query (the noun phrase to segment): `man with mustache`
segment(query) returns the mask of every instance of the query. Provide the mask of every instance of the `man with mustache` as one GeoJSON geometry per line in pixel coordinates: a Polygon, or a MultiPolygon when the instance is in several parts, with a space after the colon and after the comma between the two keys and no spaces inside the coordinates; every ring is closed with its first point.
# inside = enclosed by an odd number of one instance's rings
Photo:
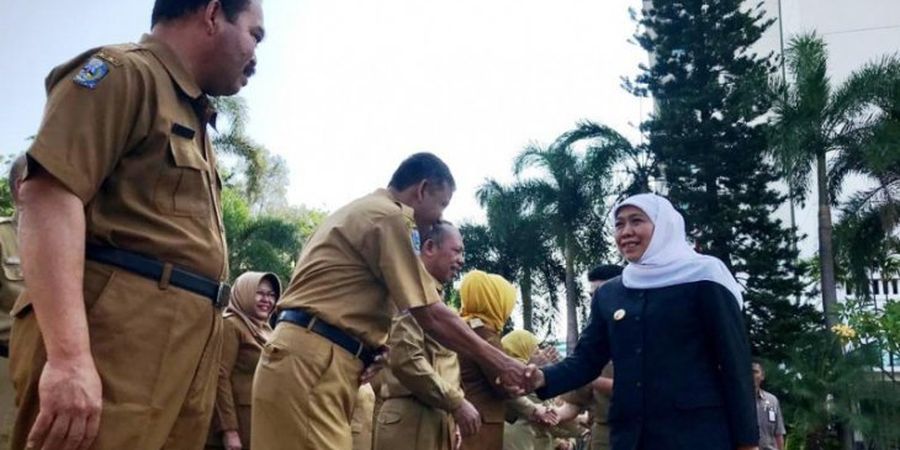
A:
{"type": "MultiPolygon", "coordinates": [[[[448,450],[459,448],[455,431],[458,425],[463,437],[475,434],[482,423],[479,413],[465,397],[461,387],[459,363],[456,355],[426,334],[410,314],[401,314],[393,319],[389,341],[391,349],[388,367],[384,372],[379,395],[384,401],[378,412],[374,446],[374,450],[388,450],[405,447],[411,450],[448,450]]],[[[420,257],[426,270],[442,286],[452,281],[462,267],[464,246],[462,237],[458,229],[448,222],[443,221],[434,225],[422,245],[420,257]]]]}
{"type": "Polygon", "coordinates": [[[221,308],[225,303],[227,264],[220,195],[221,185],[207,127],[216,117],[208,96],[234,95],[246,84],[255,67],[255,49],[264,34],[261,0],[156,0],[151,17],[152,31],[137,43],[94,48],[55,68],[46,79],[48,98],[42,124],[28,153],[28,166],[20,190],[20,241],[26,289],[12,310],[11,373],[18,390],[19,408],[11,448],[121,450],[202,449],[212,411],[221,341],[221,308]]]}

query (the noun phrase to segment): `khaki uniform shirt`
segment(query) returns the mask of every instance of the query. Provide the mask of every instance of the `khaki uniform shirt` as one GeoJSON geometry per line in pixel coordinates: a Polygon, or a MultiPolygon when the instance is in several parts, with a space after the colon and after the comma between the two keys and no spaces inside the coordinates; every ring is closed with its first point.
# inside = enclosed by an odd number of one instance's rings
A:
{"type": "MultiPolygon", "coordinates": [[[[610,448],[609,434],[610,430],[607,422],[607,418],[610,400],[609,396],[595,390],[589,385],[583,387],[564,395],[563,400],[575,404],[584,408],[589,409],[592,421],[591,428],[591,435],[590,450],[604,450],[610,448]]],[[[614,375],[613,363],[608,363],[601,372],[601,376],[612,379],[614,375]]]]}
{"type": "Polygon", "coordinates": [[[388,190],[380,189],[371,194],[356,200],[336,211],[327,218],[310,238],[302,251],[290,284],[279,304],[279,310],[298,308],[315,315],[322,320],[355,336],[371,347],[379,347],[386,343],[392,319],[398,311],[427,305],[441,301],[432,278],[419,259],[413,241],[419,241],[412,209],[395,199],[388,190]]]}
{"type": "Polygon", "coordinates": [[[464,396],[460,383],[460,369],[456,353],[444,347],[425,333],[410,314],[403,314],[394,318],[389,339],[390,353],[389,367],[383,371],[384,381],[381,387],[380,396],[385,399],[396,397],[412,396],[429,406],[451,413],[462,403],[464,396]]]}
{"type": "Polygon", "coordinates": [[[778,399],[772,394],[761,389],[756,397],[757,414],[759,429],[759,450],[777,450],[776,435],[784,436],[786,432],[782,413],[778,399]]]}
{"type": "Polygon", "coordinates": [[[223,320],[223,340],[222,351],[219,367],[215,411],[210,443],[222,445],[221,432],[228,430],[238,430],[242,443],[249,446],[251,433],[250,423],[251,419],[252,390],[253,378],[261,352],[260,346],[247,326],[239,317],[232,315],[223,320]]]}
{"type": "Polygon", "coordinates": [[[184,268],[212,279],[221,280],[228,274],[220,197],[221,186],[207,129],[215,114],[207,98],[170,48],[146,34],[139,44],[129,44],[93,49],[54,69],[46,79],[48,98],[42,124],[28,153],[30,160],[38,163],[85,203],[86,241],[137,252],[184,268]],[[93,78],[87,87],[85,78],[93,78]]]}
{"type": "Polygon", "coordinates": [[[15,221],[11,218],[0,218],[0,264],[2,268],[0,272],[0,345],[8,347],[12,319],[9,314],[14,304],[24,288],[23,277],[20,263],[15,221]]]}
{"type": "MultiPolygon", "coordinates": [[[[501,424],[505,421],[506,405],[506,393],[501,386],[494,385],[493,378],[484,373],[476,361],[466,358],[460,358],[461,376],[466,399],[471,402],[481,415],[483,424],[501,424]]],[[[476,334],[493,346],[502,350],[499,334],[491,329],[483,325],[479,319],[472,319],[467,322],[476,334]]]]}

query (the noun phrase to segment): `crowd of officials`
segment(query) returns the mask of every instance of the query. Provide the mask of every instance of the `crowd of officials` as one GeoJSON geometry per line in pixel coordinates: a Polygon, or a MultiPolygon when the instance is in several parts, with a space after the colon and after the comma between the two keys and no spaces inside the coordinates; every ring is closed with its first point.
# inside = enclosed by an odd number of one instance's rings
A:
{"type": "Polygon", "coordinates": [[[288,283],[265,271],[243,273],[229,286],[219,179],[209,133],[217,117],[208,97],[236,94],[256,70],[255,48],[265,35],[261,0],[156,0],[149,33],[137,43],[94,48],[55,68],[46,78],[47,106],[33,145],[12,167],[10,181],[18,215],[0,223],[3,264],[3,307],[10,311],[12,333],[4,334],[16,409],[10,426],[11,383],[3,381],[4,433],[11,428],[10,449],[73,449],[385,449],[719,449],[782,448],[784,427],[777,399],[760,389],[763,367],[752,364],[740,310],[741,288],[721,261],[690,248],[682,217],[664,197],[642,193],[618,203],[612,213],[616,243],[627,267],[602,266],[591,272],[591,314],[576,346],[565,358],[525,329],[502,334],[516,303],[516,288],[502,276],[468,269],[459,282],[459,312],[444,304],[442,290],[463,268],[464,243],[458,229],[441,218],[456,189],[450,168],[434,154],[416,153],[400,163],[387,185],[331,213],[306,242],[288,283]]]}

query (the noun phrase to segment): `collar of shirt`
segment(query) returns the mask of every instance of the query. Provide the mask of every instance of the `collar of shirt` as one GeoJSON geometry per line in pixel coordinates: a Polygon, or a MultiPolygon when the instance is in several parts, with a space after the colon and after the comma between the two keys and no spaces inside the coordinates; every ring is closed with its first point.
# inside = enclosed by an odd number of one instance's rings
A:
{"type": "Polygon", "coordinates": [[[164,42],[148,34],[144,34],[140,41],[140,45],[150,51],[160,62],[165,68],[181,91],[192,100],[198,113],[204,120],[215,128],[217,113],[194,79],[171,48],[164,42]]]}
{"type": "Polygon", "coordinates": [[[402,213],[409,219],[414,219],[414,212],[413,208],[398,200],[390,190],[385,188],[380,188],[375,191],[376,196],[377,195],[383,196],[389,199],[401,208],[402,213]]]}

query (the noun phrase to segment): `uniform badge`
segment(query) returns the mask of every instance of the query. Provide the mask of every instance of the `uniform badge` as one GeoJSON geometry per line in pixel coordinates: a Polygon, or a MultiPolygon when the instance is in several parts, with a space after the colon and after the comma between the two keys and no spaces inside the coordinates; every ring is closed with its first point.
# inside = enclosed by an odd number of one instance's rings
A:
{"type": "Polygon", "coordinates": [[[626,314],[624,309],[619,309],[614,312],[613,319],[617,321],[618,321],[625,317],[626,314]]]}
{"type": "Polygon", "coordinates": [[[109,68],[106,62],[97,57],[92,57],[82,68],[73,80],[76,84],[93,90],[99,83],[109,72],[109,68]]]}
{"type": "Polygon", "coordinates": [[[418,255],[420,254],[421,242],[421,238],[418,229],[414,228],[410,232],[411,243],[413,247],[415,254],[418,255]]]}

